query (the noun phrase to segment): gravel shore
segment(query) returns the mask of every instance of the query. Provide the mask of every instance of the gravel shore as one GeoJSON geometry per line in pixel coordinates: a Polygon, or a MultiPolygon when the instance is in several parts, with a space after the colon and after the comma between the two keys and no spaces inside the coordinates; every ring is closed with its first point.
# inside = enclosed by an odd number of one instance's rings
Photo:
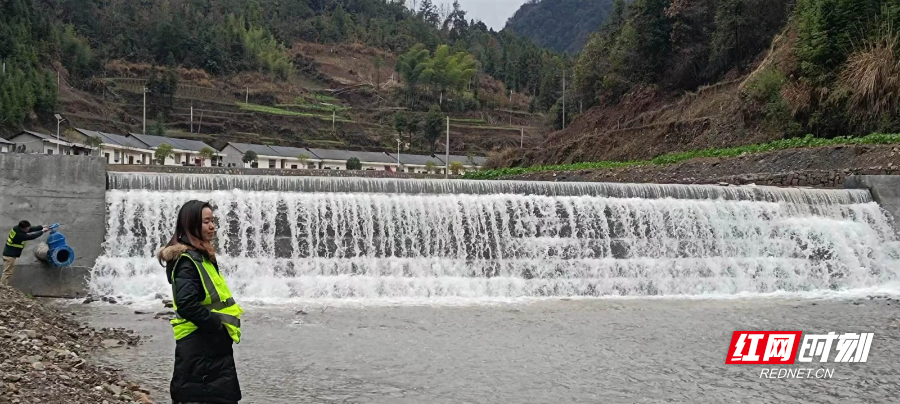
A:
{"type": "Polygon", "coordinates": [[[6,286],[0,286],[0,336],[0,403],[40,403],[51,404],[74,403],[97,404],[126,403],[152,403],[148,390],[125,379],[117,369],[99,366],[91,361],[90,354],[99,349],[127,350],[140,344],[140,337],[132,332],[121,329],[92,329],[70,318],[73,314],[64,312],[64,307],[52,305],[30,297],[6,286]]]}

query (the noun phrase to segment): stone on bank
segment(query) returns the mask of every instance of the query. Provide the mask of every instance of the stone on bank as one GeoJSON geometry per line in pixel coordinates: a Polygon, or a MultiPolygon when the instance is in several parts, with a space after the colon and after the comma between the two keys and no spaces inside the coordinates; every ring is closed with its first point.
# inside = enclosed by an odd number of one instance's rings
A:
{"type": "Polygon", "coordinates": [[[29,297],[10,287],[0,286],[0,301],[4,302],[0,309],[0,403],[43,403],[50,404],[91,403],[152,403],[148,390],[123,378],[117,370],[93,364],[87,357],[91,352],[102,347],[128,349],[140,343],[139,336],[121,329],[108,329],[94,330],[69,318],[57,308],[29,297]]]}

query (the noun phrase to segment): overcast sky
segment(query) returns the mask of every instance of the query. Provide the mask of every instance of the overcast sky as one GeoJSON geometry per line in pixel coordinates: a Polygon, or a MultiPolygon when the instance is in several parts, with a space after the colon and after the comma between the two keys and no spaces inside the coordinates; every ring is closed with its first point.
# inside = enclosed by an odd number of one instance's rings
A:
{"type": "MultiPolygon", "coordinates": [[[[481,20],[491,28],[499,31],[505,26],[507,19],[511,17],[526,0],[459,0],[461,6],[466,12],[469,19],[481,20]]],[[[433,0],[434,4],[445,3],[449,5],[453,3],[453,0],[433,0]]]]}

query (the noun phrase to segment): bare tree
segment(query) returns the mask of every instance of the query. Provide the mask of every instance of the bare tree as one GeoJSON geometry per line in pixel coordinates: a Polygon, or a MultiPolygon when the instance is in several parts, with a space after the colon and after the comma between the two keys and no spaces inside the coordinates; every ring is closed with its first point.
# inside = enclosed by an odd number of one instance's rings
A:
{"type": "Polygon", "coordinates": [[[452,6],[446,3],[442,3],[438,8],[439,22],[443,23],[447,20],[453,11],[452,6]]]}

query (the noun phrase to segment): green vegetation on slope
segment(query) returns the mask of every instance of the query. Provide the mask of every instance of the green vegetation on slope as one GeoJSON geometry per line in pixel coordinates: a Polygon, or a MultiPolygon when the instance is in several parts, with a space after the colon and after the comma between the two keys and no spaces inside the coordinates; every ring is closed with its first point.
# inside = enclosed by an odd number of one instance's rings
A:
{"type": "Polygon", "coordinates": [[[778,71],[786,78],[779,92],[785,104],[791,106],[791,119],[807,131],[826,137],[836,134],[859,134],[873,132],[892,132],[900,129],[900,57],[900,2],[893,0],[798,0],[795,14],[798,41],[794,54],[798,59],[797,63],[777,66],[778,71]]]}
{"type": "Polygon", "coordinates": [[[29,1],[4,1],[0,6],[0,61],[4,66],[0,73],[0,126],[11,126],[23,121],[34,111],[49,113],[56,107],[56,76],[45,68],[50,51],[57,55],[61,44],[66,44],[66,51],[77,52],[78,39],[70,36],[70,30],[58,32],[58,28],[51,27],[47,18],[34,10],[29,1]]]}
{"type": "MultiPolygon", "coordinates": [[[[334,117],[330,114],[318,114],[297,112],[279,108],[254,104],[240,103],[236,103],[242,110],[275,115],[300,117],[315,118],[331,122],[334,117]]],[[[343,122],[348,123],[353,121],[337,115],[334,119],[337,122],[343,122]]]]}
{"type": "Polygon", "coordinates": [[[624,95],[647,86],[654,86],[674,95],[723,80],[729,72],[749,73],[769,48],[776,33],[784,32],[779,48],[764,58],[762,68],[754,72],[745,91],[747,117],[761,120],[767,130],[790,137],[805,133],[828,137],[900,130],[900,57],[900,3],[895,0],[723,0],[708,1],[636,0],[629,8],[617,7],[604,27],[591,37],[575,63],[575,90],[584,97],[585,106],[612,106],[619,102],[624,95]]]}
{"type": "Polygon", "coordinates": [[[295,108],[316,111],[322,111],[331,112],[333,111],[342,112],[346,111],[352,108],[337,104],[340,102],[336,99],[327,101],[322,101],[314,95],[312,98],[319,101],[314,102],[310,102],[303,97],[299,97],[291,104],[277,104],[276,107],[283,108],[295,108]]]}
{"type": "Polygon", "coordinates": [[[733,157],[796,148],[869,144],[867,145],[900,144],[900,134],[889,134],[875,133],[864,137],[838,137],[829,139],[817,138],[809,135],[805,137],[778,140],[766,143],[726,148],[713,148],[701,150],[668,154],[657,157],[651,160],[635,161],[608,161],[579,163],[564,165],[540,166],[495,169],[466,173],[466,178],[475,179],[495,179],[503,177],[519,175],[535,172],[550,171],[571,171],[597,169],[608,169],[652,165],[664,165],[677,163],[696,158],[725,157],[733,157]]]}
{"type": "Polygon", "coordinates": [[[472,109],[466,102],[478,104],[472,95],[466,92],[476,73],[476,63],[472,55],[463,51],[453,53],[448,45],[441,45],[432,53],[427,50],[423,44],[418,44],[409,51],[398,58],[396,69],[404,79],[406,85],[407,99],[409,107],[415,107],[423,94],[430,95],[430,104],[436,99],[439,105],[443,105],[444,98],[452,94],[461,96],[457,101],[462,103],[458,109],[465,110],[472,109]]]}
{"type": "Polygon", "coordinates": [[[790,12],[790,0],[727,0],[705,1],[635,0],[628,8],[619,0],[607,23],[590,38],[575,63],[575,90],[584,96],[585,107],[615,104],[624,94],[646,85],[654,85],[675,93],[693,90],[702,85],[717,82],[731,70],[746,71],[755,57],[769,46],[774,35],[782,30],[790,12]]]}
{"type": "MultiPolygon", "coordinates": [[[[43,69],[58,62],[71,74],[66,82],[81,90],[97,91],[92,79],[102,75],[107,62],[119,60],[150,65],[202,69],[214,75],[227,75],[244,72],[260,72],[285,80],[307,61],[290,49],[295,42],[362,44],[397,53],[406,52],[419,43],[429,50],[448,44],[451,54],[466,51],[477,60],[477,71],[472,83],[479,83],[477,77],[482,74],[496,78],[512,90],[533,95],[545,93],[542,83],[553,78],[566,62],[561,57],[539,47],[529,40],[508,32],[496,33],[483,23],[469,19],[457,2],[444,14],[429,0],[421,1],[417,10],[410,10],[403,2],[379,0],[288,0],[272,1],[250,0],[163,0],[144,4],[123,0],[63,0],[52,2],[33,0],[9,0],[0,4],[0,60],[7,61],[10,74],[26,78],[5,78],[0,98],[0,126],[19,127],[35,111],[46,114],[56,102],[41,95],[51,92],[43,69]]],[[[536,104],[536,108],[548,109],[559,96],[558,85],[544,95],[547,101],[536,104]]],[[[498,101],[486,98],[479,104],[491,108],[498,101]]]]}

